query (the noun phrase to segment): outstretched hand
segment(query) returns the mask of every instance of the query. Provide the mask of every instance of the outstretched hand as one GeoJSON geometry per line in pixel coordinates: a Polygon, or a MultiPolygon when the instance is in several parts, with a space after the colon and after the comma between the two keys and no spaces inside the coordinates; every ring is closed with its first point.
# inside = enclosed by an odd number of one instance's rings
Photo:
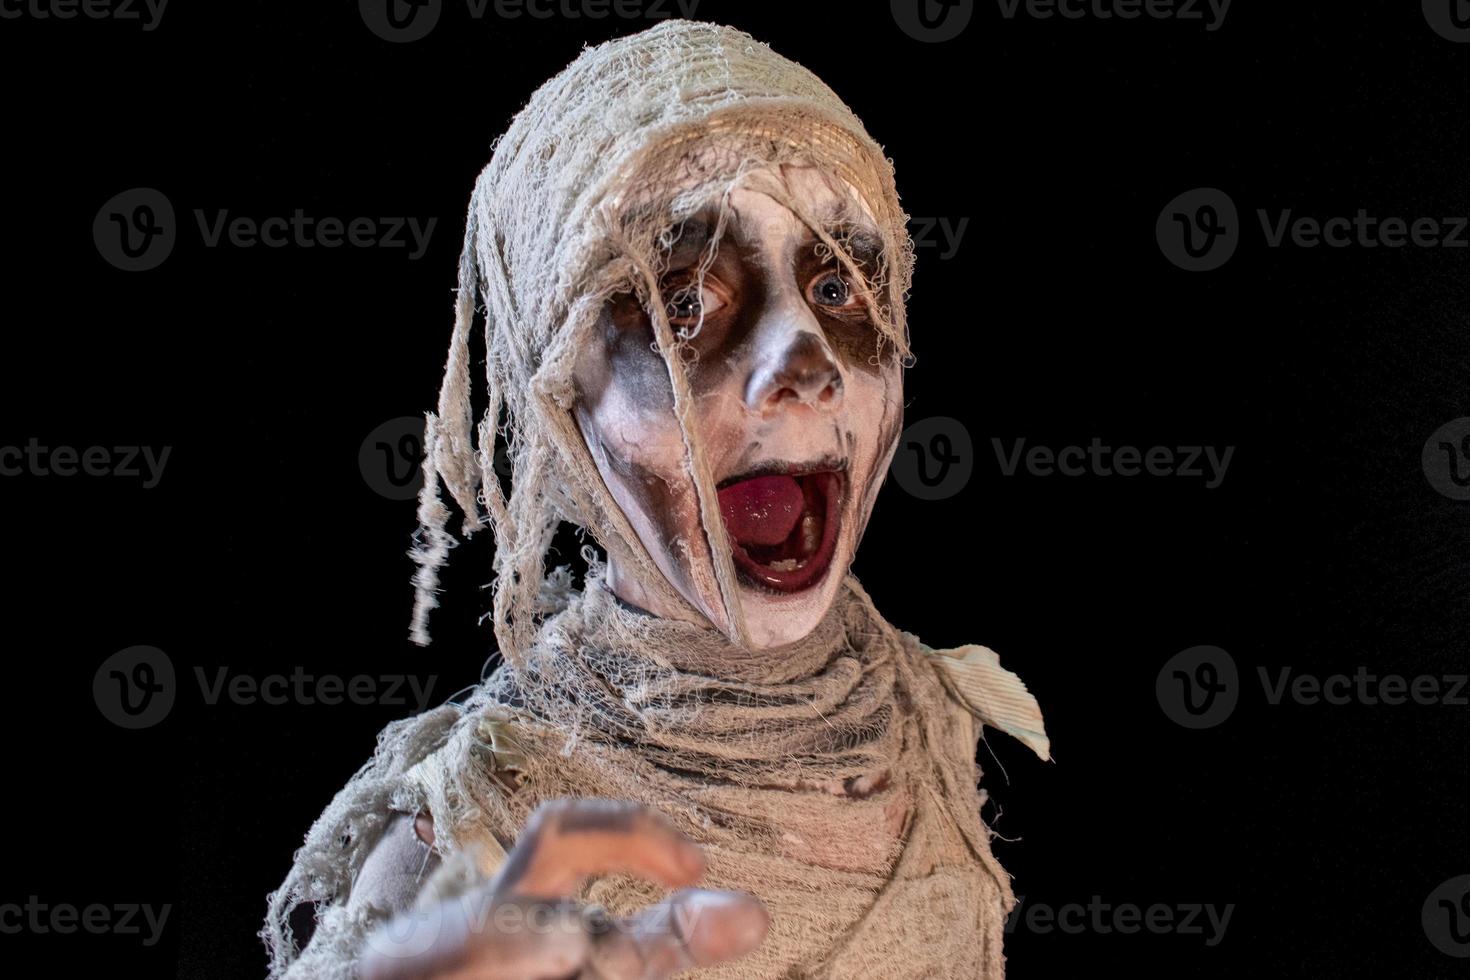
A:
{"type": "Polygon", "coordinates": [[[753,950],[765,937],[768,916],[758,900],[742,893],[693,889],[706,868],[702,851],[658,812],[635,804],[579,798],[545,803],[535,811],[497,876],[484,886],[427,908],[404,913],[371,935],[359,971],[364,980],[560,980],[573,977],[606,980],[662,980],[678,972],[734,959],[753,950]],[[626,873],[678,890],[665,901],[627,919],[612,919],[596,908],[578,905],[570,899],[589,876],[626,873]]]}

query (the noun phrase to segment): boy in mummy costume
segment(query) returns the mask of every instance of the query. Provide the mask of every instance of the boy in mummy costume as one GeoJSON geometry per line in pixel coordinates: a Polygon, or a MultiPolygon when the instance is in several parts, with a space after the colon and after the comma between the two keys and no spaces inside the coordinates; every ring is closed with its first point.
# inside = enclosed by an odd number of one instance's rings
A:
{"type": "Polygon", "coordinates": [[[273,977],[667,977],[1003,977],[1002,927],[1014,901],[1008,878],[991,853],[974,755],[985,722],[1050,757],[1040,711],[1023,684],[982,646],[936,651],[886,622],[848,569],[902,429],[902,370],[910,361],[905,303],[914,257],[890,164],[854,114],[815,76],[737,30],[676,20],[588,50],[533,96],[500,140],[471,197],[450,355],[437,411],[428,417],[413,638],[424,644],[440,568],[455,543],[446,489],[467,536],[489,525],[495,539],[494,630],[504,662],[468,699],[389,726],[375,754],[315,823],[271,907],[265,931],[273,977]],[[588,548],[582,589],[567,566],[546,570],[552,536],[563,520],[588,530],[607,558],[588,548]],[[290,928],[292,909],[314,902],[317,923],[304,949],[290,928]],[[508,481],[494,467],[498,443],[512,465],[508,481]]]}

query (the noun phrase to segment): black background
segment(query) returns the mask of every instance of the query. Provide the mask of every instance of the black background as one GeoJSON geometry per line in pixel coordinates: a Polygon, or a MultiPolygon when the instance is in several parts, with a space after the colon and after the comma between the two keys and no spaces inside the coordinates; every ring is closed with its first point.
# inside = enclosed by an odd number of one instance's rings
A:
{"type": "MultiPolygon", "coordinates": [[[[1466,673],[1469,505],[1434,492],[1419,463],[1429,433],[1470,411],[1467,251],[1267,248],[1254,212],[1432,217],[1470,214],[1470,51],[1431,32],[1418,5],[1235,3],[1219,31],[1179,20],[1009,20],[984,1],[959,39],[924,45],[899,30],[887,4],[703,1],[697,16],[745,28],[828,80],[895,160],[903,203],[913,216],[970,220],[956,256],[922,247],[910,310],[917,365],[907,374],[908,420],[952,416],[974,439],[974,477],[957,497],[921,502],[889,481],[854,568],[890,620],[939,646],[984,642],[1024,677],[1044,708],[1057,762],[1046,765],[999,733],[981,751],[1000,858],[1028,903],[1234,904],[1222,943],[1191,935],[1013,932],[1007,947],[1012,978],[1070,975],[1104,964],[1142,976],[1441,977],[1464,968],[1426,941],[1419,910],[1433,887],[1470,869],[1465,798],[1467,707],[1267,704],[1255,671],[1466,673]],[[1084,446],[1095,435],[1111,445],[1236,447],[1221,487],[1186,478],[1002,477],[990,440],[1084,446]],[[1225,189],[1241,210],[1245,241],[1223,269],[1192,275],[1164,260],[1154,220],[1173,196],[1200,185],[1225,189]],[[1159,709],[1154,680],[1169,656],[1200,643],[1224,647],[1242,669],[1241,705],[1219,728],[1185,731],[1159,709]]],[[[492,650],[485,612],[489,541],[462,548],[427,652],[406,642],[413,507],[373,493],[358,469],[359,446],[376,425],[432,406],[449,334],[451,294],[467,196],[493,140],[532,91],[590,43],[647,26],[631,20],[473,20],[454,2],[428,39],[391,45],[367,31],[354,3],[176,3],[153,32],[121,21],[0,19],[4,115],[4,313],[0,444],[172,446],[164,479],[4,477],[6,846],[0,902],[172,904],[162,943],[115,935],[0,935],[0,951],[33,952],[64,973],[94,963],[128,976],[253,977],[265,969],[255,930],[303,832],[404,706],[205,704],[193,671],[432,676],[435,702],[475,680],[492,650]],[[314,216],[438,218],[428,250],[204,248],[193,209],[263,218],[301,209],[314,216]],[[107,722],[92,699],[92,675],[111,653],[139,643],[166,650],[180,676],[178,703],[159,726],[128,732],[107,722]],[[126,274],[102,260],[90,229],[104,201],[133,186],[161,189],[179,212],[179,244],[159,269],[126,274]]]]}

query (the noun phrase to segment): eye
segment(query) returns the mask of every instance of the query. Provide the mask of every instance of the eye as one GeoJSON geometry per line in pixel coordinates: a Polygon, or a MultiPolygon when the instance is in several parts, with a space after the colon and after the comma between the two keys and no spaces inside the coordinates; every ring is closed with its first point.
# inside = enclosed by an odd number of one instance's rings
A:
{"type": "Polygon", "coordinates": [[[707,280],[703,286],[697,288],[695,282],[689,282],[666,287],[666,294],[669,300],[666,309],[672,325],[687,326],[696,324],[702,316],[707,317],[723,309],[726,304],[719,292],[707,280]]]}
{"type": "Polygon", "coordinates": [[[859,305],[860,301],[846,277],[838,271],[829,271],[817,277],[809,287],[809,294],[812,302],[822,306],[841,309],[851,309],[859,305]]]}

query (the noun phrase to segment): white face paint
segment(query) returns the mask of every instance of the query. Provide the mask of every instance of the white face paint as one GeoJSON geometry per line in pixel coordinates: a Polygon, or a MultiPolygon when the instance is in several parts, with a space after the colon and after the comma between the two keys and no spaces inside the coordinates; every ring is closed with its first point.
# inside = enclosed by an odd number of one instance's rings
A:
{"type": "MultiPolygon", "coordinates": [[[[687,369],[695,404],[693,417],[720,494],[721,513],[734,543],[741,604],[751,645],[759,650],[791,643],[806,635],[825,616],[849,567],[898,439],[902,417],[902,369],[890,342],[879,351],[880,334],[847,271],[821,248],[815,234],[794,212],[760,189],[776,181],[807,215],[846,214],[841,227],[827,230],[871,271],[882,243],[868,217],[852,218],[844,196],[815,168],[787,166],[749,174],[730,194],[731,214],[697,298],[690,287],[716,225],[713,215],[684,223],[672,248],[663,290],[674,329],[699,327],[690,344],[699,357],[687,369]]],[[[646,313],[630,295],[609,301],[594,337],[576,362],[578,424],[608,488],[667,580],[718,629],[730,632],[673,409],[671,384],[646,313]]],[[[658,615],[676,615],[633,570],[613,564],[609,578],[617,595],[658,615]]]]}

